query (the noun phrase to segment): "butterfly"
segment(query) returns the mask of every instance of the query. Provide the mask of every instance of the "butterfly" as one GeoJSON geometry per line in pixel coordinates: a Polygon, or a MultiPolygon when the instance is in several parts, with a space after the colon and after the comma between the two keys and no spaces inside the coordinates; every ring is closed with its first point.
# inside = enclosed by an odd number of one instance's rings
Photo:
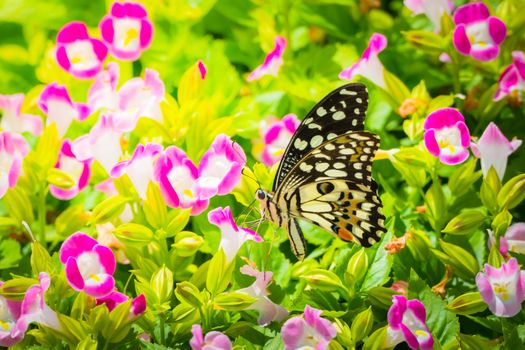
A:
{"type": "Polygon", "coordinates": [[[334,90],[321,100],[306,116],[292,137],[281,159],[273,184],[272,193],[259,188],[256,193],[256,198],[260,204],[262,216],[279,226],[287,230],[292,249],[297,258],[303,260],[306,254],[305,239],[297,220],[302,219],[319,226],[346,241],[353,241],[363,246],[368,247],[377,242],[385,231],[381,200],[377,194],[377,185],[371,175],[374,156],[379,147],[379,137],[364,130],[364,121],[368,103],[368,92],[364,84],[348,84],[334,90]]]}

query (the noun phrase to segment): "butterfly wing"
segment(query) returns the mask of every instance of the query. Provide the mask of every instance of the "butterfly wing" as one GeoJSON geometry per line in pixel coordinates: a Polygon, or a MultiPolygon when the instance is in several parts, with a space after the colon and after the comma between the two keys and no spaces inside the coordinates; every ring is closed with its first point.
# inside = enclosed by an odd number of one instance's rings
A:
{"type": "Polygon", "coordinates": [[[326,141],[333,139],[340,135],[356,131],[362,131],[364,127],[364,120],[368,103],[368,93],[364,84],[347,84],[333,91],[320,101],[307,115],[294,134],[285,151],[282,159],[279,165],[273,185],[273,191],[277,190],[288,174],[303,157],[326,141]]]}

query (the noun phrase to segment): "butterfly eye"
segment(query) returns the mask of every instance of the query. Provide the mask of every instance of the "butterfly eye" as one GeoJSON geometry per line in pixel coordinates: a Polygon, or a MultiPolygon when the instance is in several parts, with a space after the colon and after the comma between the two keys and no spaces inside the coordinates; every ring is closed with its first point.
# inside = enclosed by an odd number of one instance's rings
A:
{"type": "Polygon", "coordinates": [[[262,189],[258,189],[256,192],[256,195],[259,200],[264,200],[266,197],[266,193],[262,189]]]}

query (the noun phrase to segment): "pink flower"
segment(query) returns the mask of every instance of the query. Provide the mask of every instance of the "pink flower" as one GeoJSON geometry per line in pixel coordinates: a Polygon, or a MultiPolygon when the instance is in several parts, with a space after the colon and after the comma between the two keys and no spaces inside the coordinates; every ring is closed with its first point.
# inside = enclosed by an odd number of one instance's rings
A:
{"type": "MultiPolygon", "coordinates": [[[[21,311],[21,301],[10,300],[0,295],[0,310],[2,311],[0,314],[0,346],[7,347],[11,346],[21,341],[25,335],[25,331],[17,327],[17,321],[20,317],[21,311]]],[[[0,287],[5,283],[0,281],[0,287]]]]}
{"type": "Polygon", "coordinates": [[[21,113],[21,109],[24,99],[24,94],[18,93],[20,94],[8,95],[0,95],[0,109],[2,112],[2,118],[0,122],[0,127],[5,130],[16,133],[29,132],[37,136],[42,133],[43,126],[42,120],[39,116],[21,113]]]}
{"type": "Polygon", "coordinates": [[[225,254],[227,261],[230,262],[234,259],[238,251],[244,243],[249,240],[257,242],[261,242],[264,240],[257,233],[249,229],[237,226],[233,218],[230,207],[220,207],[212,210],[208,213],[208,219],[211,224],[218,226],[221,232],[221,239],[219,249],[222,248],[225,254]]]}
{"type": "Polygon", "coordinates": [[[120,143],[120,138],[123,132],[113,114],[102,115],[99,120],[87,135],[81,136],[74,141],[71,146],[72,151],[76,156],[78,161],[86,161],[90,159],[97,160],[108,173],[116,164],[122,154],[122,149],[120,143]]]}
{"type": "Polygon", "coordinates": [[[153,33],[153,27],[151,21],[148,19],[146,10],[141,4],[130,2],[116,2],[112,5],[110,14],[104,17],[99,25],[103,40],[108,46],[112,55],[123,60],[134,60],[138,59],[142,51],[148,48],[151,42],[153,33]]]}
{"type": "Polygon", "coordinates": [[[209,332],[204,336],[203,335],[201,326],[197,324],[194,324],[191,331],[193,336],[190,340],[190,345],[193,350],[232,350],[232,344],[228,337],[222,333],[217,331],[213,331],[209,332]]]}
{"type": "Polygon", "coordinates": [[[507,262],[502,264],[500,268],[496,268],[485,263],[484,272],[479,272],[476,277],[476,284],[481,295],[484,301],[488,306],[491,312],[497,316],[502,317],[512,317],[519,313],[521,309],[521,304],[525,299],[525,271],[520,271],[516,258],[512,258],[507,262]]]}
{"type": "Polygon", "coordinates": [[[281,36],[275,36],[275,46],[273,50],[268,53],[262,65],[258,66],[255,70],[251,72],[247,78],[247,81],[259,80],[262,76],[267,75],[277,76],[280,69],[283,63],[283,56],[287,43],[286,39],[281,36]]]}
{"type": "Polygon", "coordinates": [[[94,112],[105,108],[114,111],[118,110],[118,98],[116,89],[119,79],[119,73],[120,69],[118,64],[115,62],[109,62],[107,66],[107,70],[101,71],[96,77],[88,92],[88,97],[87,99],[89,108],[94,112]]]}
{"type": "Polygon", "coordinates": [[[238,144],[234,142],[227,136],[223,134],[218,134],[209,149],[205,153],[201,159],[198,169],[199,173],[199,185],[202,189],[202,193],[209,198],[215,195],[224,195],[230,193],[240,181],[242,169],[246,162],[246,157],[243,150],[238,144]]]}
{"type": "Polygon", "coordinates": [[[454,21],[456,25],[453,36],[453,43],[459,53],[472,56],[475,60],[488,61],[495,59],[499,54],[499,46],[504,40],[506,36],[506,25],[499,19],[490,15],[488,7],[482,2],[475,3],[469,3],[459,7],[454,14],[454,21]]]}
{"type": "Polygon", "coordinates": [[[43,112],[47,115],[46,122],[46,126],[56,122],[56,124],[59,136],[61,137],[66,133],[74,119],[81,121],[85,119],[90,113],[88,106],[84,104],[73,102],[65,86],[54,82],[46,86],[39,96],[38,105],[43,112]]]}
{"type": "Polygon", "coordinates": [[[2,131],[0,134],[0,199],[4,196],[8,188],[13,188],[16,184],[22,168],[22,161],[29,151],[29,147],[24,138],[17,134],[6,131],[2,131]]]}
{"type": "Polygon", "coordinates": [[[261,272],[249,265],[245,265],[240,268],[240,270],[243,274],[257,278],[251,286],[238,290],[238,292],[246,293],[257,299],[248,309],[259,311],[258,325],[264,326],[273,321],[280,321],[288,315],[288,311],[279,305],[272,302],[268,297],[269,294],[267,288],[268,284],[271,282],[272,276],[272,272],[261,272]]]}
{"type": "Polygon", "coordinates": [[[393,303],[388,312],[388,320],[389,326],[387,330],[387,347],[393,347],[402,342],[405,341],[411,349],[433,350],[434,341],[433,338],[426,324],[426,311],[424,305],[418,299],[408,300],[405,296],[395,295],[393,298],[393,303]]]}
{"type": "Polygon", "coordinates": [[[379,59],[378,54],[386,48],[387,44],[387,38],[383,35],[378,33],[374,33],[369,40],[368,46],[358,61],[350,67],[344,70],[339,74],[339,78],[344,79],[353,80],[358,75],[363,77],[369,80],[381,88],[386,89],[386,84],[384,78],[384,67],[379,59]]]}
{"type": "Polygon", "coordinates": [[[264,147],[261,158],[264,164],[269,167],[280,161],[289,142],[300,124],[300,122],[295,114],[286,114],[282,120],[277,120],[272,123],[262,132],[262,136],[264,144],[264,147]]]}
{"type": "Polygon", "coordinates": [[[513,63],[505,68],[503,72],[500,76],[498,81],[499,83],[499,87],[494,96],[494,101],[498,101],[502,99],[514,91],[525,91],[525,56],[524,52],[520,51],[513,51],[512,53],[513,63]]]}
{"type": "Polygon", "coordinates": [[[508,158],[521,144],[523,140],[514,139],[510,142],[503,134],[497,126],[492,121],[487,127],[480,138],[477,143],[471,143],[471,149],[476,157],[481,158],[481,165],[484,176],[486,176],[491,166],[494,167],[500,179],[503,179],[507,163],[508,158]]]}
{"type": "MultiPolygon", "coordinates": [[[[516,223],[511,225],[503,236],[500,236],[500,246],[499,250],[502,255],[508,256],[509,251],[521,254],[525,254],[525,223],[516,223]]],[[[489,250],[495,242],[494,232],[490,229],[488,229],[489,238],[488,242],[489,250]]]]}
{"type": "Polygon", "coordinates": [[[464,118],[459,111],[453,108],[442,108],[431,113],[424,122],[424,127],[425,131],[424,136],[425,146],[431,154],[439,158],[442,163],[447,164],[457,164],[466,160],[469,155],[468,148],[470,145],[470,136],[468,128],[464,122],[464,118]]]}
{"type": "Polygon", "coordinates": [[[204,80],[206,76],[207,72],[207,69],[203,61],[202,60],[198,60],[197,64],[197,68],[198,68],[201,79],[202,80],[204,80]]]}
{"type": "Polygon", "coordinates": [[[56,42],[57,46],[56,53],[56,58],[59,65],[65,70],[77,78],[82,79],[88,79],[93,77],[101,70],[103,62],[106,58],[108,49],[100,40],[89,37],[86,25],[81,22],[70,22],[61,28],[57,36],[56,42]]]}
{"type": "Polygon", "coordinates": [[[113,177],[119,177],[126,173],[130,179],[141,199],[145,199],[147,187],[150,181],[154,180],[154,164],[158,156],[162,151],[163,147],[158,144],[150,143],[145,146],[141,144],[137,145],[131,159],[117,163],[111,171],[110,175],[113,177]]]}
{"type": "Polygon", "coordinates": [[[60,251],[60,261],[66,265],[66,276],[72,288],[78,291],[83,291],[88,295],[98,298],[103,297],[111,293],[116,285],[113,276],[116,266],[116,262],[113,252],[107,247],[99,244],[96,240],[81,232],[77,232],[65,240],[62,245],[60,251]]]}
{"type": "Polygon", "coordinates": [[[155,179],[159,184],[161,193],[168,206],[175,208],[192,208],[191,215],[198,215],[208,207],[209,201],[208,197],[203,195],[201,187],[199,185],[198,179],[199,173],[197,168],[182,150],[174,146],[170,146],[159,157],[155,166],[155,179]]]}
{"type": "MultiPolygon", "coordinates": [[[[106,246],[113,251],[115,256],[118,263],[125,264],[130,264],[129,260],[125,254],[125,245],[120,241],[117,238],[114,234],[115,227],[110,221],[105,223],[96,225],[97,235],[97,240],[100,245],[106,246]]],[[[130,207],[127,203],[123,212],[119,217],[120,221],[124,223],[129,222],[133,219],[133,215],[130,207]]],[[[116,192],[110,195],[116,194],[116,192]]]]}
{"type": "Polygon", "coordinates": [[[68,140],[64,140],[58,156],[58,160],[54,167],[63,171],[69,175],[74,182],[73,186],[66,188],[61,188],[50,184],[50,192],[55,197],[62,200],[68,200],[73,198],[88,185],[90,174],[90,160],[79,161],[73,153],[71,149],[71,142],[68,140]]]}
{"type": "Polygon", "coordinates": [[[441,19],[444,13],[450,14],[454,8],[454,6],[451,0],[404,0],[404,5],[412,11],[414,15],[421,14],[425,14],[433,24],[437,32],[439,32],[441,28],[441,19]]]}
{"type": "Polygon", "coordinates": [[[282,327],[281,333],[285,346],[287,350],[303,349],[310,348],[318,350],[327,350],[330,342],[336,336],[337,331],[334,325],[327,320],[320,317],[321,311],[306,305],[303,316],[293,317],[286,321],[282,327]]]}
{"type": "MultiPolygon", "coordinates": [[[[96,305],[105,304],[110,312],[118,305],[125,302],[129,300],[128,296],[115,290],[109,294],[103,297],[96,299],[96,305]]],[[[141,294],[132,300],[131,305],[130,312],[128,316],[128,321],[134,320],[145,312],[146,308],[146,299],[144,295],[145,294],[141,294]]]]}

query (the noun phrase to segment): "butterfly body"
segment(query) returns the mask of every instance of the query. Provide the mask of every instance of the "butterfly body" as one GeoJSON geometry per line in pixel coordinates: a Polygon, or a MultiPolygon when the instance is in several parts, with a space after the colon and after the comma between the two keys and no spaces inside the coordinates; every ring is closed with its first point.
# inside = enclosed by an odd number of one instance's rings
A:
{"type": "Polygon", "coordinates": [[[363,246],[369,246],[378,241],[385,230],[381,203],[377,193],[377,185],[371,177],[371,166],[374,155],[379,146],[379,138],[374,134],[364,131],[364,120],[368,99],[366,87],[361,84],[348,84],[333,91],[314,107],[301,124],[291,139],[280,163],[273,185],[273,193],[258,189],[256,196],[266,219],[287,230],[294,253],[299,259],[303,259],[306,254],[305,240],[297,219],[306,220],[331,232],[346,241],[354,241],[363,246]]]}

